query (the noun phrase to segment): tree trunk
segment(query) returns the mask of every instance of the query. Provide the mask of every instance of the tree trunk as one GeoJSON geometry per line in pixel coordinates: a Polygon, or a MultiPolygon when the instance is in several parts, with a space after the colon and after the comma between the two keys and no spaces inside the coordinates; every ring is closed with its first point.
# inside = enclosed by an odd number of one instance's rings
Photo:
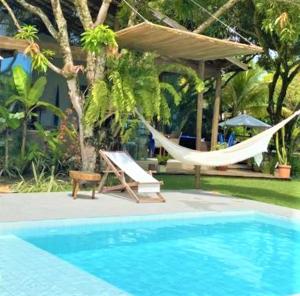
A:
{"type": "Polygon", "coordinates": [[[276,111],[274,115],[275,121],[275,123],[278,123],[281,119],[282,111],[284,100],[286,96],[289,85],[288,76],[286,75],[281,75],[282,83],[280,92],[278,98],[277,97],[276,111]]]}
{"type": "Polygon", "coordinates": [[[278,66],[277,65],[276,69],[275,73],[274,73],[272,81],[269,85],[269,92],[268,105],[267,110],[270,116],[271,120],[274,125],[275,121],[275,117],[274,119],[275,109],[274,96],[276,87],[280,74],[280,67],[278,66]]]}
{"type": "MultiPolygon", "coordinates": [[[[203,92],[199,93],[198,92],[197,105],[197,113],[196,132],[196,150],[200,150],[201,148],[202,129],[203,111],[203,92]]],[[[201,167],[199,166],[195,166],[195,187],[196,189],[200,189],[200,175],[201,167]]],[[[200,79],[204,80],[205,66],[205,62],[200,60],[199,65],[199,75],[200,79]]]]}
{"type": "Polygon", "coordinates": [[[96,150],[94,146],[88,142],[88,139],[86,139],[90,136],[86,134],[84,126],[80,121],[79,124],[79,135],[81,150],[82,165],[82,169],[83,171],[87,171],[94,172],[96,163],[96,156],[97,158],[96,150]]]}
{"type": "Polygon", "coordinates": [[[21,157],[24,158],[25,154],[26,145],[27,131],[27,118],[25,118],[22,125],[22,134],[21,151],[21,157]]]}
{"type": "Polygon", "coordinates": [[[212,126],[211,143],[211,150],[215,150],[216,149],[218,134],[219,114],[220,114],[221,94],[222,80],[221,71],[218,71],[218,73],[216,77],[216,87],[215,98],[213,114],[212,126]]]}
{"type": "Polygon", "coordinates": [[[84,99],[80,91],[79,86],[75,77],[68,80],[67,81],[69,92],[69,96],[73,106],[77,114],[78,120],[78,129],[80,145],[81,156],[82,164],[82,170],[87,171],[94,171],[96,162],[96,151],[94,147],[89,143],[88,139],[93,136],[90,130],[85,129],[83,122],[83,107],[84,99]]]}
{"type": "Polygon", "coordinates": [[[233,7],[234,5],[240,1],[241,0],[230,0],[227,2],[214,13],[203,23],[196,29],[195,28],[194,33],[201,33],[207,29],[211,25],[220,17],[233,7]]]}

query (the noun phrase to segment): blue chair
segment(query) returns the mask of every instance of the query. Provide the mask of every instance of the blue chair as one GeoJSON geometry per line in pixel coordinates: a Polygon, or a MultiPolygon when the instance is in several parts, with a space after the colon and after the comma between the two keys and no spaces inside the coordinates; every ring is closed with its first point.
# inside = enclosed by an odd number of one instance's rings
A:
{"type": "Polygon", "coordinates": [[[235,133],[233,132],[232,132],[229,137],[228,140],[228,147],[230,147],[234,145],[235,145],[236,139],[235,133]]]}

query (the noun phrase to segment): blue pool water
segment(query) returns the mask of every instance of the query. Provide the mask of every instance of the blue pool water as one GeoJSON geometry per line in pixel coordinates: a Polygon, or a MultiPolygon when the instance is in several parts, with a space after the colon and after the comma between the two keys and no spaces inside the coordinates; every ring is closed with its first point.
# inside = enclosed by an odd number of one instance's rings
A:
{"type": "Polygon", "coordinates": [[[133,295],[149,296],[158,295],[164,296],[209,295],[253,295],[257,296],[290,295],[300,293],[300,226],[289,222],[259,215],[246,215],[227,217],[197,217],[182,219],[170,219],[121,223],[105,223],[81,224],[68,227],[60,227],[56,226],[41,228],[37,230],[23,230],[15,233],[18,237],[80,268],[133,295]]]}

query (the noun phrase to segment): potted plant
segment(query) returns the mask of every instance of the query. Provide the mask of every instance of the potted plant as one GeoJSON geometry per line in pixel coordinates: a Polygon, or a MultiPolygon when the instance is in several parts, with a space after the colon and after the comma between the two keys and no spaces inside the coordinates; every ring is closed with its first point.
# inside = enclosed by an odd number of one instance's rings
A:
{"type": "Polygon", "coordinates": [[[276,147],[278,162],[277,170],[278,174],[279,177],[282,178],[286,179],[290,178],[291,170],[291,166],[288,161],[287,151],[286,147],[285,138],[285,130],[283,127],[281,130],[281,142],[280,144],[279,135],[279,131],[276,135],[276,147]]]}
{"type": "MultiPolygon", "coordinates": [[[[215,147],[215,150],[219,150],[226,149],[228,146],[226,142],[222,143],[218,143],[215,147]]],[[[216,169],[220,171],[226,171],[228,168],[228,166],[217,166],[216,169]]]]}
{"type": "Polygon", "coordinates": [[[166,155],[159,155],[157,156],[158,164],[158,169],[159,173],[165,173],[166,171],[166,166],[167,162],[170,158],[170,156],[166,155]]]}

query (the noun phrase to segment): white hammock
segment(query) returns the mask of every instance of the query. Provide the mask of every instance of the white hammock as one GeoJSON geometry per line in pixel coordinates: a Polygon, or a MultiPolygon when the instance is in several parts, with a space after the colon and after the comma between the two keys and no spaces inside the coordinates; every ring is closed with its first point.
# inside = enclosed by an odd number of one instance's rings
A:
{"type": "Polygon", "coordinates": [[[244,160],[254,157],[258,165],[262,160],[262,153],[267,151],[268,145],[273,135],[290,121],[297,116],[300,115],[300,110],[299,110],[286,119],[274,126],[256,135],[249,139],[228,148],[222,150],[207,152],[202,152],[180,146],[171,141],[155,129],[147,122],[143,116],[136,111],[136,112],[140,119],[142,121],[152,134],[155,140],[159,142],[170,155],[175,159],[185,164],[209,166],[224,166],[237,163],[244,160]]]}

